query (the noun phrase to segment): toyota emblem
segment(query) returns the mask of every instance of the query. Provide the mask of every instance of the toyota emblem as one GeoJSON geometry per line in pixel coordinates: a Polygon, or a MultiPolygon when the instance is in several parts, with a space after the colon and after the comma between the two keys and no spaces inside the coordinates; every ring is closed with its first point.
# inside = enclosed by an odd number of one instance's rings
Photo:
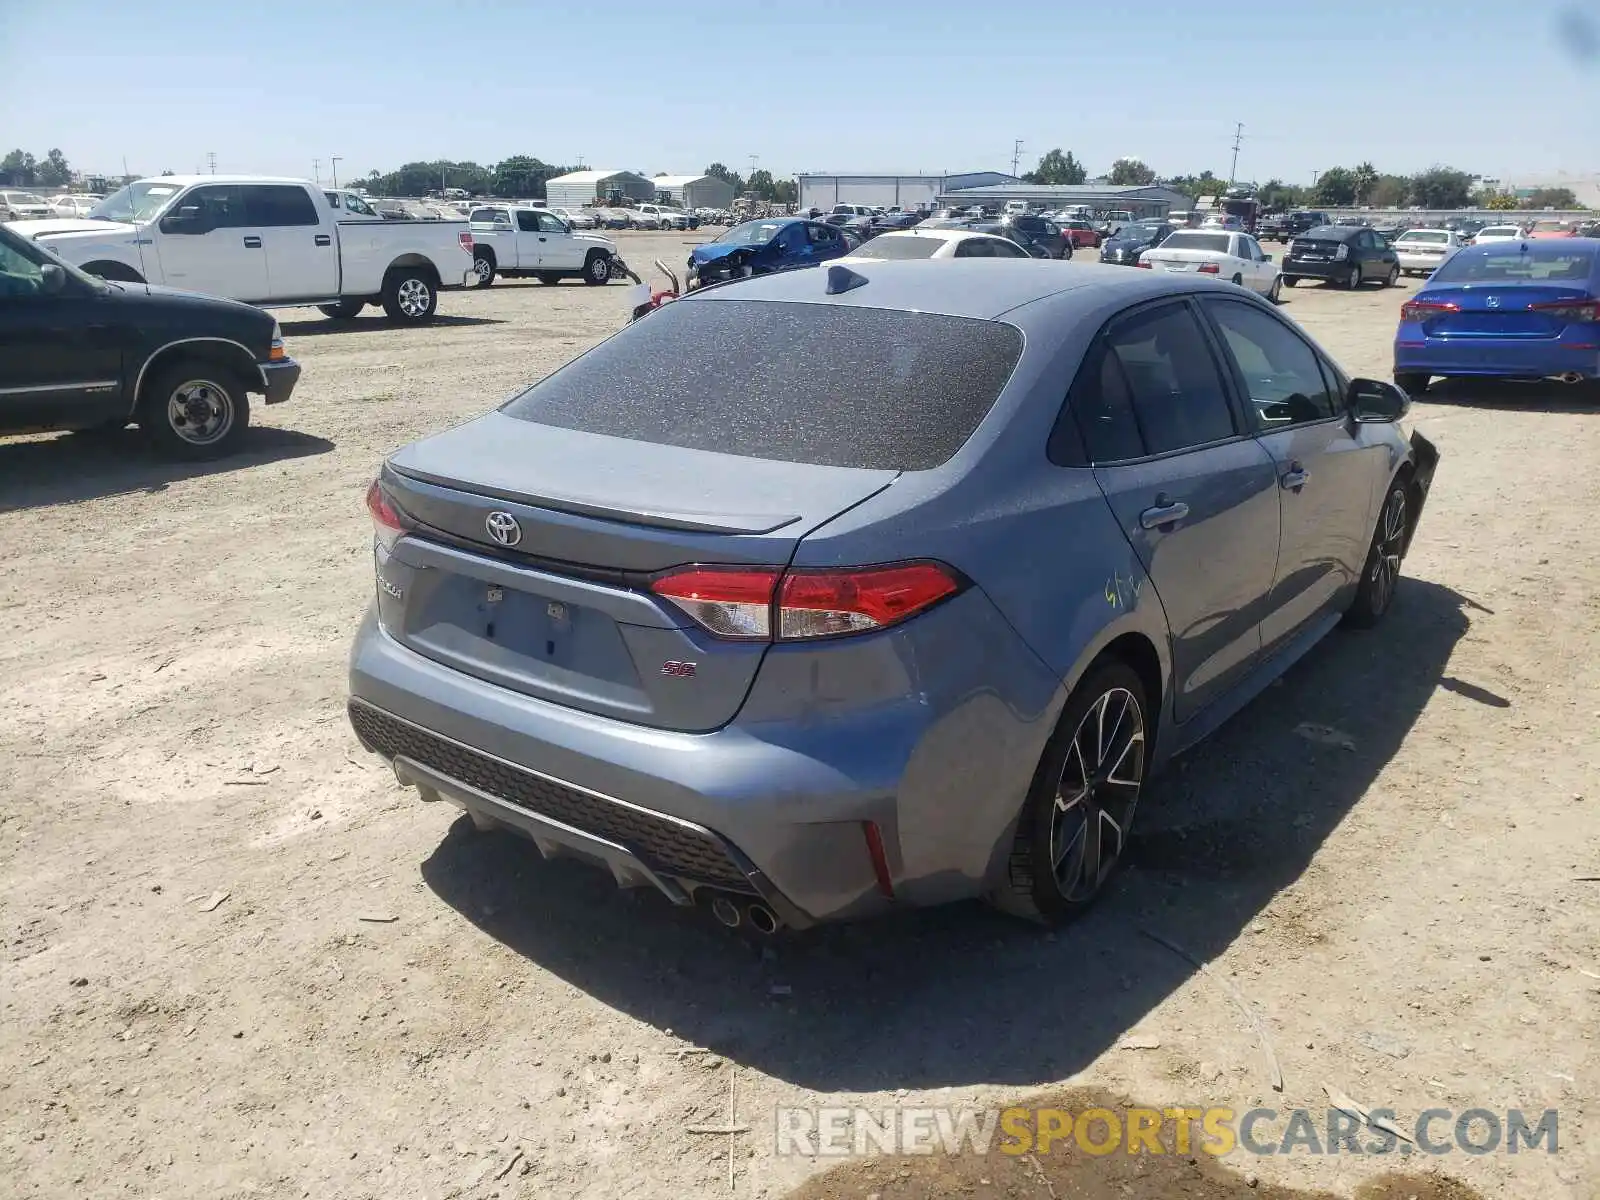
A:
{"type": "Polygon", "coordinates": [[[520,524],[512,514],[504,511],[493,511],[485,518],[485,526],[490,537],[498,544],[509,547],[517,545],[521,541],[522,531],[520,524]]]}

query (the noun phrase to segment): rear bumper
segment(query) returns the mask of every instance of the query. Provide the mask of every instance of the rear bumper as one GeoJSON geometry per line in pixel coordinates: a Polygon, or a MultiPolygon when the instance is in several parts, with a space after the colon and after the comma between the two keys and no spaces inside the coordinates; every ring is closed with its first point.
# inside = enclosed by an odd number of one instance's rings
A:
{"type": "Polygon", "coordinates": [[[1280,264],[1281,274],[1286,277],[1320,279],[1342,279],[1347,276],[1353,263],[1349,260],[1308,261],[1287,259],[1280,264]]]}
{"type": "Polygon", "coordinates": [[[1450,377],[1542,378],[1575,372],[1587,379],[1600,378],[1600,351],[1591,344],[1574,346],[1559,339],[1428,338],[1420,335],[1415,338],[1397,337],[1394,346],[1394,372],[1450,377]]]}
{"type": "Polygon", "coordinates": [[[1426,271],[1430,273],[1437,269],[1447,259],[1448,255],[1430,255],[1410,253],[1399,251],[1397,255],[1399,266],[1404,271],[1426,271]]]}
{"type": "Polygon", "coordinates": [[[265,382],[265,404],[272,405],[282,403],[289,399],[297,383],[301,373],[301,366],[290,358],[274,362],[258,364],[265,382]]]}
{"type": "Polygon", "coordinates": [[[691,904],[699,892],[759,898],[791,927],[980,895],[1005,866],[1012,823],[1022,805],[1059,700],[1060,682],[1025,646],[984,597],[974,590],[920,619],[931,626],[927,638],[884,639],[870,681],[855,675],[858,698],[844,707],[836,694],[844,679],[817,678],[813,658],[772,649],[736,722],[708,734],[688,734],[652,729],[528,697],[441,665],[398,644],[368,615],[357,635],[350,661],[350,716],[361,744],[392,762],[401,781],[528,835],[548,854],[570,852],[604,864],[621,884],[653,886],[676,904],[691,904]],[[881,893],[862,823],[873,822],[881,832],[895,897],[881,893]],[[951,644],[953,632],[941,616],[969,635],[965,648],[934,663],[930,643],[951,644]],[[795,694],[823,688],[799,719],[792,715],[795,694]]]}

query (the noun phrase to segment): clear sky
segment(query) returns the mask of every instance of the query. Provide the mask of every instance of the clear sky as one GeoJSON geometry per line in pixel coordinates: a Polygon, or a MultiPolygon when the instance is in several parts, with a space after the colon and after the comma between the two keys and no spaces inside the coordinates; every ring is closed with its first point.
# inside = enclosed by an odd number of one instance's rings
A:
{"type": "Polygon", "coordinates": [[[1502,178],[1600,170],[1600,69],[1594,27],[1553,1],[1227,3],[1223,0],[1129,0],[1128,4],[954,0],[733,0],[521,0],[0,0],[0,155],[17,145],[39,156],[58,145],[76,168],[108,173],[197,170],[214,150],[219,170],[306,175],[338,154],[341,178],[436,157],[492,162],[522,152],[553,162],[653,172],[696,172],[717,159],[746,174],[752,153],[777,176],[803,171],[1009,171],[1014,139],[1023,140],[1022,170],[1054,145],[1072,150],[1094,175],[1124,154],[1142,157],[1160,174],[1227,173],[1235,121],[1245,123],[1238,178],[1310,183],[1315,170],[1365,160],[1401,174],[1439,163],[1502,178]]]}

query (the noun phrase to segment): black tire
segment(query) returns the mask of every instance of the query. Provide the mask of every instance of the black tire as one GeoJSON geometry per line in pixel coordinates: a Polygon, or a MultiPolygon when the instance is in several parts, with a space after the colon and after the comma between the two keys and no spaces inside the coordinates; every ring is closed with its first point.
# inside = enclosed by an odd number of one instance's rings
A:
{"type": "Polygon", "coordinates": [[[92,262],[83,268],[85,272],[108,281],[135,283],[145,283],[144,279],[138,272],[123,264],[116,262],[92,262]]]}
{"type": "Polygon", "coordinates": [[[341,320],[353,319],[363,311],[366,305],[365,301],[350,299],[346,299],[334,304],[318,306],[318,310],[330,319],[341,320]]]}
{"type": "Polygon", "coordinates": [[[537,278],[540,283],[547,286],[555,286],[562,282],[563,277],[560,273],[552,272],[542,272],[537,275],[537,278]]]}
{"type": "Polygon", "coordinates": [[[1351,605],[1344,616],[1344,624],[1353,628],[1370,628],[1380,621],[1392,605],[1407,542],[1410,500],[1408,480],[1398,476],[1391,484],[1379,514],[1359,585],[1351,605]]]}
{"type": "Polygon", "coordinates": [[[1276,277],[1270,287],[1266,297],[1270,303],[1276,305],[1281,303],[1281,290],[1283,278],[1281,275],[1276,277]]]}
{"type": "Polygon", "coordinates": [[[1237,286],[1242,286],[1242,275],[1236,273],[1231,280],[1232,283],[1237,286]]]}
{"type": "Polygon", "coordinates": [[[422,324],[431,321],[436,313],[438,301],[438,283],[430,271],[416,267],[393,268],[385,276],[382,293],[383,308],[390,321],[402,324],[422,324]]]}
{"type": "Polygon", "coordinates": [[[1409,395],[1414,397],[1422,394],[1427,390],[1431,376],[1421,373],[1398,372],[1393,375],[1393,382],[1409,395]]]}
{"type": "Polygon", "coordinates": [[[1299,277],[1291,276],[1281,276],[1284,286],[1292,288],[1296,286],[1299,281],[1299,277]]]}
{"type": "Polygon", "coordinates": [[[496,274],[496,265],[493,258],[487,253],[475,253],[474,258],[474,278],[473,289],[479,289],[489,287],[494,283],[496,274]]]}
{"type": "Polygon", "coordinates": [[[1343,286],[1348,290],[1355,290],[1359,288],[1363,282],[1362,273],[1360,267],[1352,265],[1344,281],[1343,286]]]}
{"type": "Polygon", "coordinates": [[[584,263],[583,278],[586,285],[597,286],[607,284],[611,277],[610,255],[603,251],[597,250],[590,252],[584,263]]]}
{"type": "Polygon", "coordinates": [[[234,370],[208,359],[190,358],[163,367],[146,380],[137,406],[137,420],[144,435],[160,455],[180,461],[206,461],[224,457],[238,450],[248,427],[250,411],[247,391],[234,370]]]}
{"type": "Polygon", "coordinates": [[[1390,271],[1384,281],[1383,286],[1387,288],[1391,288],[1397,285],[1400,275],[1400,271],[1398,267],[1391,267],[1390,271]]]}
{"type": "Polygon", "coordinates": [[[1114,657],[1095,664],[1075,688],[1046,747],[1021,814],[1002,889],[991,900],[1004,911],[1050,925],[1064,922],[1086,912],[1111,878],[1124,852],[1148,761],[1149,725],[1152,718],[1138,673],[1114,657]],[[1064,790],[1076,797],[1062,808],[1064,790]],[[1109,735],[1103,730],[1106,721],[1113,722],[1109,735]],[[1103,770],[1106,778],[1092,782],[1103,770]]]}

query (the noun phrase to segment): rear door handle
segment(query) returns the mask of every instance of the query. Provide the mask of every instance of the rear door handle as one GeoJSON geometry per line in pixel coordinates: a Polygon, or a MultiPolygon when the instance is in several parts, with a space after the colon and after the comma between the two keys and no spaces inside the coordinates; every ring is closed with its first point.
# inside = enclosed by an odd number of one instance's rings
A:
{"type": "Polygon", "coordinates": [[[1152,530],[1175,523],[1187,517],[1190,510],[1186,503],[1179,501],[1165,501],[1165,497],[1158,497],[1158,504],[1143,511],[1140,515],[1140,523],[1145,530],[1152,530]]]}
{"type": "Polygon", "coordinates": [[[314,244],[319,247],[326,247],[331,246],[331,235],[320,234],[314,236],[314,244]]]}
{"type": "Polygon", "coordinates": [[[1288,471],[1283,474],[1280,478],[1281,485],[1284,489],[1297,491],[1307,483],[1310,477],[1309,473],[1298,463],[1293,463],[1288,471]]]}
{"type": "Polygon", "coordinates": [[[243,238],[243,245],[247,248],[262,248],[262,243],[261,238],[257,236],[247,236],[243,238]]]}

